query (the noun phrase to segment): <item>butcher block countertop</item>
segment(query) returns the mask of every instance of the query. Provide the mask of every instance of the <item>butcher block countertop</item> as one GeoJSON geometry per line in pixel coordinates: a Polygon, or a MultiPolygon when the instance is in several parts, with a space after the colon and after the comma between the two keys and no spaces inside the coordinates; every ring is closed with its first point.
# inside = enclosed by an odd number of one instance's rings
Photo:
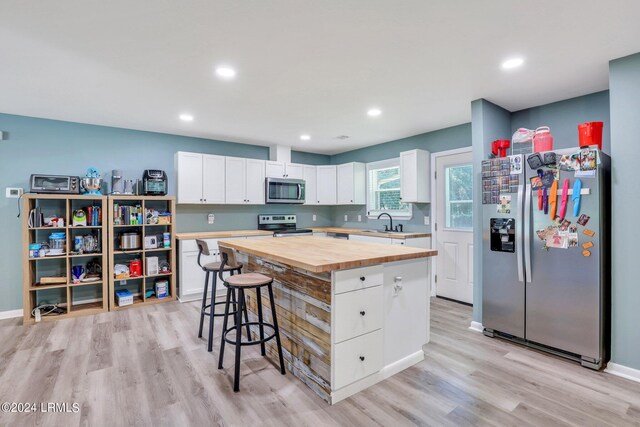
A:
{"type": "Polygon", "coordinates": [[[431,233],[417,232],[408,232],[390,233],[365,231],[365,229],[336,227],[319,227],[317,228],[312,228],[313,232],[338,233],[342,234],[357,235],[398,239],[403,239],[418,238],[431,237],[431,233]]]}
{"type": "Polygon", "coordinates": [[[233,231],[210,231],[196,232],[176,233],[177,240],[211,239],[235,237],[273,236],[273,231],[255,230],[235,230],[233,231]]]}
{"type": "Polygon", "coordinates": [[[309,236],[300,236],[283,238],[246,240],[223,240],[219,242],[219,246],[225,246],[241,252],[312,272],[317,273],[375,265],[397,261],[429,257],[437,255],[436,250],[414,248],[400,245],[392,245],[309,236]]]}

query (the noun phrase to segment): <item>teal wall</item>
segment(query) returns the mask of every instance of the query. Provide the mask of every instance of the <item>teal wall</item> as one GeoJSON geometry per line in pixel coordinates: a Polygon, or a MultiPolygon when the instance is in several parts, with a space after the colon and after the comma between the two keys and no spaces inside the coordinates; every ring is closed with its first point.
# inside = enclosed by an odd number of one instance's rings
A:
{"type": "Polygon", "coordinates": [[[554,148],[570,148],[579,146],[577,126],[582,123],[593,121],[604,121],[603,136],[603,152],[611,154],[609,90],[596,93],[515,112],[511,114],[511,134],[521,127],[532,129],[541,126],[549,126],[554,139],[554,148]]]}
{"type": "Polygon", "coordinates": [[[482,223],[482,204],[478,201],[482,201],[481,178],[481,161],[487,158],[491,152],[491,142],[497,139],[510,139],[511,113],[504,109],[484,99],[472,101],[471,107],[472,113],[472,138],[474,173],[474,206],[473,210],[474,220],[474,234],[473,238],[474,246],[474,269],[473,273],[474,293],[473,320],[482,323],[482,276],[483,272],[482,253],[483,248],[482,223]]]}
{"type": "MultiPolygon", "coordinates": [[[[340,164],[350,162],[361,162],[365,163],[399,157],[399,152],[415,149],[427,150],[431,153],[471,146],[471,123],[460,125],[409,137],[334,155],[331,160],[332,164],[340,164]]],[[[378,229],[384,229],[384,224],[388,224],[388,219],[367,219],[367,206],[336,206],[334,212],[333,222],[335,226],[378,229]],[[362,221],[357,221],[357,215],[361,215],[362,221]],[[343,218],[347,214],[347,221],[343,218]]],[[[431,226],[424,226],[424,216],[430,216],[430,204],[416,204],[412,206],[413,218],[393,223],[402,223],[405,231],[426,232],[431,231],[431,226]]]]}
{"type": "MultiPolygon", "coordinates": [[[[0,247],[0,269],[3,273],[3,280],[0,286],[0,312],[22,308],[21,239],[21,220],[17,218],[17,200],[4,198],[4,188],[9,187],[21,187],[28,191],[28,177],[32,173],[83,175],[88,167],[93,166],[98,168],[106,178],[110,177],[112,169],[122,169],[126,178],[140,178],[144,168],[164,169],[169,176],[169,194],[175,194],[174,166],[174,152],[185,151],[264,159],[268,159],[269,149],[265,147],[165,134],[41,119],[14,115],[0,114],[0,131],[6,132],[8,139],[0,142],[0,216],[3,226],[3,243],[0,247]]],[[[252,229],[256,227],[257,214],[264,212],[294,212],[299,214],[299,223],[303,226],[320,226],[331,225],[333,217],[333,207],[257,206],[179,206],[177,211],[178,231],[222,230],[227,229],[252,229]],[[215,225],[207,225],[206,218],[208,213],[216,214],[215,225]],[[317,215],[316,223],[312,221],[313,213],[317,215]]],[[[291,161],[310,164],[330,164],[330,156],[293,151],[291,161]]]]}
{"type": "Polygon", "coordinates": [[[611,131],[612,179],[612,343],[612,362],[640,370],[640,280],[637,267],[640,232],[638,228],[638,212],[640,212],[640,191],[638,187],[638,150],[640,146],[640,53],[610,62],[611,131]]]}

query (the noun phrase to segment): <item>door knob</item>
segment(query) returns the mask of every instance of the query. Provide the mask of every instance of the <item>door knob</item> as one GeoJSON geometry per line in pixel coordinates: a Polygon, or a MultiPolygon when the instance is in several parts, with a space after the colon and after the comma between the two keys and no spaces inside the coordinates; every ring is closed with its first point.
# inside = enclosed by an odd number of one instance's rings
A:
{"type": "Polygon", "coordinates": [[[361,316],[364,316],[366,313],[364,310],[362,311],[360,311],[361,316]]]}
{"type": "Polygon", "coordinates": [[[365,281],[365,277],[363,275],[361,278],[360,276],[360,281],[364,281],[363,282],[365,281]]]}
{"type": "Polygon", "coordinates": [[[365,359],[365,357],[363,356],[359,356],[359,359],[362,361],[366,360],[365,359]]]}

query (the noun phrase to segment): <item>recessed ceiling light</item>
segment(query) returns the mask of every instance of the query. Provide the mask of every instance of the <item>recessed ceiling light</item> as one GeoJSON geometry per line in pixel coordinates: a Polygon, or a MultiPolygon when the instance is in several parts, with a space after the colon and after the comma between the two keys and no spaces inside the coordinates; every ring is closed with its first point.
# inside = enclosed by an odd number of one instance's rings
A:
{"type": "Polygon", "coordinates": [[[215,71],[218,76],[222,78],[229,79],[233,78],[236,74],[235,70],[229,67],[217,67],[215,71]]]}
{"type": "Polygon", "coordinates": [[[367,115],[372,117],[376,117],[381,115],[382,111],[380,109],[376,108],[372,108],[367,111],[367,115]]]}
{"type": "Polygon", "coordinates": [[[516,58],[512,58],[504,61],[501,65],[502,68],[506,70],[516,68],[524,64],[524,59],[519,57],[516,58]]]}
{"type": "Polygon", "coordinates": [[[194,120],[194,116],[190,114],[184,113],[185,114],[180,114],[179,119],[185,122],[191,122],[194,120]]]}
{"type": "Polygon", "coordinates": [[[300,139],[304,141],[307,141],[311,139],[310,135],[306,134],[302,134],[301,136],[300,134],[300,139]]]}

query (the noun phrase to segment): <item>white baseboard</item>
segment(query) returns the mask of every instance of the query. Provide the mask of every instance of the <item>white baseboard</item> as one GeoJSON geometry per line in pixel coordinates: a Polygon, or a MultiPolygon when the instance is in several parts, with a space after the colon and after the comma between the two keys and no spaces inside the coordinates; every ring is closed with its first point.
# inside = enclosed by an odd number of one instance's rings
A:
{"type": "Polygon", "coordinates": [[[23,315],[23,309],[16,309],[18,310],[14,310],[4,311],[0,312],[0,320],[5,319],[15,318],[24,316],[23,315]]]}
{"type": "Polygon", "coordinates": [[[354,383],[348,385],[338,390],[331,392],[331,405],[334,405],[340,401],[365,389],[399,372],[424,360],[424,353],[422,349],[384,367],[379,371],[354,383]]]}
{"type": "Polygon", "coordinates": [[[640,382],[640,370],[621,365],[615,363],[609,362],[604,372],[621,377],[637,382],[640,382]]]}
{"type": "Polygon", "coordinates": [[[472,321],[471,322],[469,328],[471,330],[482,333],[484,331],[484,327],[483,326],[480,322],[472,321]]]}

